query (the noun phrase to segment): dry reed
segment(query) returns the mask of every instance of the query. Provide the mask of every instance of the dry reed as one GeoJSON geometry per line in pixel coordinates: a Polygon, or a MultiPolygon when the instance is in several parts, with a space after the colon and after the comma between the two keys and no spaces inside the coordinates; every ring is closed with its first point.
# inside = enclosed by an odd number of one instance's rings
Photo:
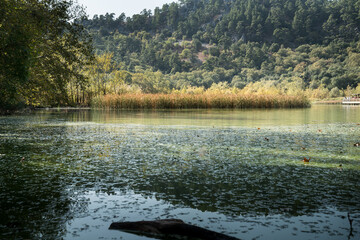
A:
{"type": "Polygon", "coordinates": [[[302,96],[277,95],[243,94],[209,94],[204,94],[128,94],[114,95],[116,94],[102,96],[95,98],[92,103],[92,107],[98,108],[121,109],[193,109],[216,108],[234,109],[239,108],[300,108],[309,107],[310,103],[308,99],[302,96]]]}

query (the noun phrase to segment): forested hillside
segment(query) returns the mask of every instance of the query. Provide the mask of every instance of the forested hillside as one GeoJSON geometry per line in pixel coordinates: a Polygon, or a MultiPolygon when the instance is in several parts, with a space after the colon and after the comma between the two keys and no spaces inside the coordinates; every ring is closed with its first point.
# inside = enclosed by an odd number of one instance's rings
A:
{"type": "Polygon", "coordinates": [[[204,87],[219,86],[243,88],[247,86],[253,89],[273,87],[286,92],[291,91],[296,92],[309,90],[314,97],[339,96],[344,94],[342,90],[357,87],[360,82],[360,0],[354,0],[182,0],[176,3],[166,4],[151,11],[145,9],[139,14],[127,17],[123,14],[117,17],[113,14],[95,16],[91,19],[83,19],[82,23],[92,36],[97,55],[97,62],[90,70],[95,92],[112,93],[137,89],[143,92],[153,93],[193,87],[204,87]],[[120,84],[127,84],[127,90],[116,88],[120,84]]]}
{"type": "Polygon", "coordinates": [[[202,93],[206,91],[235,92],[242,94],[251,93],[274,93],[282,95],[301,95],[312,98],[338,97],[360,92],[360,0],[182,0],[150,10],[145,9],[140,13],[128,17],[123,14],[119,16],[109,13],[88,19],[83,10],[74,0],[0,0],[0,111],[25,106],[45,106],[90,105],[94,98],[109,94],[132,93],[202,93]]]}

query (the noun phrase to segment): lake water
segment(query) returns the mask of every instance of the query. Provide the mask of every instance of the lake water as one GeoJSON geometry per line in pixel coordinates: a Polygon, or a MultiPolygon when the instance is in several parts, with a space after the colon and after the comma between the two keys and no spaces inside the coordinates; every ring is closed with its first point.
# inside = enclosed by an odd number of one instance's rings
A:
{"type": "Polygon", "coordinates": [[[244,110],[123,111],[65,110],[43,110],[24,115],[0,117],[0,239],[129,239],[137,240],[150,238],[108,229],[111,222],[178,218],[188,223],[244,239],[360,239],[360,147],[355,147],[353,143],[360,142],[360,107],[315,105],[308,109],[244,110]],[[348,218],[348,212],[353,220],[352,230],[348,218]],[[302,162],[304,157],[311,158],[309,163],[302,162]]]}

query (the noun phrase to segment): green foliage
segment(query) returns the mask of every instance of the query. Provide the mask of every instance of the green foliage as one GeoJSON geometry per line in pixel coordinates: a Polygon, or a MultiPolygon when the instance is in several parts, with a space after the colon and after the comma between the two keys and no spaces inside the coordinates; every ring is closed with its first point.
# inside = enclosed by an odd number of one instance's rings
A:
{"type": "Polygon", "coordinates": [[[151,93],[169,92],[173,89],[180,90],[191,86],[209,88],[220,83],[226,84],[231,87],[254,89],[261,85],[281,87],[280,92],[296,94],[300,91],[310,90],[308,96],[343,95],[346,88],[355,89],[360,82],[360,35],[358,31],[360,24],[360,5],[359,0],[319,1],[295,0],[184,0],[177,3],[166,4],[152,11],[145,9],[131,18],[122,14],[116,18],[114,14],[109,13],[88,19],[74,5],[72,1],[32,0],[0,0],[0,108],[8,108],[22,102],[32,105],[54,105],[89,104],[92,98],[110,93],[138,92],[151,93]],[[97,56],[91,66],[86,65],[91,59],[91,48],[88,38],[88,33],[92,37],[97,56]]]}
{"type": "Polygon", "coordinates": [[[29,70],[31,59],[31,28],[23,23],[27,17],[24,14],[26,11],[24,6],[19,1],[12,2],[5,0],[1,0],[0,3],[1,7],[0,22],[0,109],[9,109],[15,107],[19,101],[20,96],[18,94],[19,89],[26,81],[29,74],[29,70]]]}
{"type": "Polygon", "coordinates": [[[83,21],[89,29],[99,30],[104,27],[109,31],[117,31],[124,33],[143,31],[161,33],[167,35],[172,34],[179,39],[183,36],[190,38],[196,37],[201,41],[220,43],[225,49],[236,39],[246,41],[266,42],[270,43],[274,42],[283,43],[289,45],[309,43],[320,43],[338,38],[342,38],[346,41],[358,40],[359,13],[360,5],[357,0],[349,0],[331,1],[323,0],[315,1],[297,0],[264,1],[256,0],[220,0],[216,1],[202,0],[188,0],[178,3],[165,4],[162,8],[156,8],[153,15],[150,10],[145,9],[139,14],[129,17],[125,20],[124,16],[115,20],[111,14],[96,16],[91,20],[83,21]]]}
{"type": "Polygon", "coordinates": [[[160,71],[170,82],[171,87],[179,89],[185,86],[203,86],[208,89],[213,83],[224,82],[243,89],[250,82],[269,81],[285,82],[276,86],[294,89],[294,92],[307,89],[316,89],[321,85],[330,90],[337,87],[341,92],[349,86],[355,88],[360,81],[358,74],[359,68],[359,45],[360,35],[357,30],[360,25],[360,4],[354,0],[327,1],[283,0],[279,1],[241,0],[219,0],[215,1],[201,0],[185,0],[178,3],[166,4],[161,8],[156,8],[153,14],[145,10],[131,18],[112,19],[106,15],[82,21],[95,40],[95,46],[99,53],[114,52],[114,60],[124,70],[135,72],[136,66],[156,72],[160,71]],[[216,69],[232,70],[230,76],[223,78],[214,73],[216,69]],[[109,36],[100,36],[103,28],[110,32],[109,36]],[[141,22],[137,28],[135,22],[141,22]],[[153,23],[147,26],[147,22],[153,23]]]}
{"type": "Polygon", "coordinates": [[[28,1],[20,0],[13,1],[1,0],[0,33],[0,109],[8,109],[20,103],[25,103],[31,105],[63,105],[70,104],[66,85],[71,82],[79,88],[84,85],[85,79],[80,73],[82,66],[91,60],[92,48],[88,37],[79,20],[83,15],[81,9],[74,7],[73,1],[32,0],[28,1]]]}

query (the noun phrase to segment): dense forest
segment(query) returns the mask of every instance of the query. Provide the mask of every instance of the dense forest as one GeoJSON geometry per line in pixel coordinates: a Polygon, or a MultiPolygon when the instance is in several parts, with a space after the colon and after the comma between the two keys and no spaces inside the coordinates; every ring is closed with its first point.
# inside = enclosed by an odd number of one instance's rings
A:
{"type": "Polygon", "coordinates": [[[112,13],[88,18],[85,14],[83,8],[72,1],[58,0],[0,0],[0,108],[10,108],[20,103],[34,106],[89,105],[94,97],[110,94],[141,93],[203,92],[209,90],[223,90],[236,89],[248,92],[274,92],[291,95],[304,94],[311,98],[339,97],[360,91],[360,0],[182,0],[161,6],[153,10],[145,9],[129,18],[123,14],[117,17],[112,13]]]}
{"type": "MultiPolygon", "coordinates": [[[[138,87],[144,92],[154,93],[187,88],[191,86],[209,88],[216,85],[241,88],[248,87],[252,88],[273,87],[287,91],[302,91],[309,90],[314,97],[336,97],[344,94],[343,90],[357,87],[360,82],[360,41],[360,1],[356,0],[219,0],[183,0],[176,3],[166,4],[152,11],[144,9],[141,13],[128,17],[122,14],[116,18],[114,14],[96,15],[91,19],[83,19],[82,23],[93,37],[98,62],[94,70],[103,77],[103,92],[117,92],[116,88],[111,88],[112,81],[138,87]]],[[[98,74],[93,77],[99,81],[98,74]]],[[[117,91],[124,91],[123,87],[117,91]]]]}

